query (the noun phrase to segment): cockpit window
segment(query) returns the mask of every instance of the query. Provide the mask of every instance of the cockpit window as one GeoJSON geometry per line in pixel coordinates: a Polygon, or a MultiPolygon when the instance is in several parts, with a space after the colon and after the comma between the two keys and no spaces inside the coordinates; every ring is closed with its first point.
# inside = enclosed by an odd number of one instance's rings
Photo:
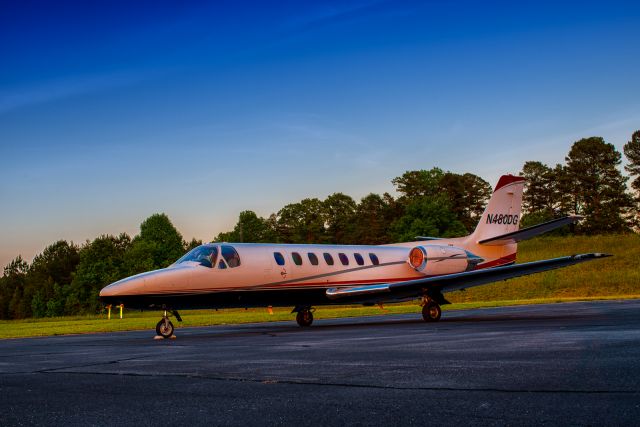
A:
{"type": "Polygon", "coordinates": [[[221,255],[225,260],[230,269],[232,268],[240,266],[240,258],[236,250],[231,246],[225,245],[221,245],[221,255]]]}
{"type": "Polygon", "coordinates": [[[178,264],[186,262],[196,262],[204,266],[211,268],[215,265],[217,259],[218,253],[217,246],[202,245],[202,246],[197,247],[190,251],[178,260],[177,260],[175,264],[178,264]]]}

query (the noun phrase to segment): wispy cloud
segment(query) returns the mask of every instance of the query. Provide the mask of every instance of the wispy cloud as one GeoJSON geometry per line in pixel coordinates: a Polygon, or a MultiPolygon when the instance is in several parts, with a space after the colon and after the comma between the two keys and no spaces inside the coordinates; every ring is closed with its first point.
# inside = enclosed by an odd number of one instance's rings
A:
{"type": "Polygon", "coordinates": [[[70,97],[133,84],[144,79],[143,73],[113,73],[70,78],[47,82],[47,83],[24,87],[0,92],[0,115],[9,113],[15,110],[50,102],[70,97]]]}
{"type": "Polygon", "coordinates": [[[297,17],[291,20],[286,24],[281,36],[286,39],[300,34],[317,30],[330,25],[346,23],[360,19],[364,19],[376,15],[381,14],[390,15],[388,14],[407,13],[413,9],[411,6],[400,4],[390,1],[360,1],[345,4],[333,5],[320,4],[318,8],[312,10],[308,13],[297,17]]]}

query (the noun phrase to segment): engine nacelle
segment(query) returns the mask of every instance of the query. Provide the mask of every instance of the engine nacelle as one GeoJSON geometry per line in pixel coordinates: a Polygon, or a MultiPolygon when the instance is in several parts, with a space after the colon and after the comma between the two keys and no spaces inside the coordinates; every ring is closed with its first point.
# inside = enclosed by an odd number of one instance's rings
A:
{"type": "Polygon", "coordinates": [[[417,271],[429,276],[450,274],[473,270],[479,264],[485,260],[461,248],[452,246],[434,245],[428,245],[426,246],[417,246],[411,249],[407,262],[413,268],[417,271]]]}

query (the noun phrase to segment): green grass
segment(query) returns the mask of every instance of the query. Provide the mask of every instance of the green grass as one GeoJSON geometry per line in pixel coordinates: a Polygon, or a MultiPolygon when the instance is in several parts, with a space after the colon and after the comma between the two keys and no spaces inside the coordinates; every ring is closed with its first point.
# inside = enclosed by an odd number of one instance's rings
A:
{"type": "Polygon", "coordinates": [[[543,298],[607,297],[626,295],[640,295],[640,235],[610,235],[600,236],[542,237],[521,243],[518,252],[518,263],[551,258],[567,255],[592,252],[603,252],[613,254],[613,257],[584,263],[570,267],[479,287],[469,289],[465,291],[447,294],[447,298],[453,302],[512,300],[543,298]]]}
{"type": "MultiPolygon", "coordinates": [[[[559,270],[470,289],[466,291],[449,293],[445,296],[454,303],[442,309],[449,310],[528,304],[552,303],[582,300],[640,298],[640,236],[636,235],[608,236],[549,237],[536,239],[520,244],[517,262],[523,262],[585,252],[608,252],[616,256],[600,261],[594,261],[559,270]]],[[[146,329],[152,331],[160,317],[158,312],[139,312],[125,310],[124,319],[118,319],[118,310],[113,310],[111,320],[107,320],[106,315],[78,316],[70,317],[0,321],[0,339],[49,335],[76,334],[146,329]]],[[[241,309],[184,311],[181,327],[276,321],[294,321],[289,308],[275,308],[271,316],[266,309],[241,309]]],[[[378,307],[347,306],[333,307],[319,307],[315,314],[316,319],[387,314],[414,313],[419,317],[420,309],[416,303],[386,304],[383,311],[378,307]]]]}

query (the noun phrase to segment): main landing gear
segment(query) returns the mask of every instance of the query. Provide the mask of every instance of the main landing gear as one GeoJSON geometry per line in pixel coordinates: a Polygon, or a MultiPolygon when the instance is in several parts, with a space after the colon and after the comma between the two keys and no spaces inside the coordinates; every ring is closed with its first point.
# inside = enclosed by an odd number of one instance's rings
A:
{"type": "Polygon", "coordinates": [[[294,311],[297,311],[296,320],[299,326],[303,327],[307,327],[311,325],[313,321],[313,315],[311,307],[302,307],[294,309],[294,311]]]}
{"type": "Polygon", "coordinates": [[[423,300],[422,314],[425,322],[436,322],[440,320],[442,312],[440,305],[428,297],[424,297],[423,300]]]}
{"type": "MultiPolygon", "coordinates": [[[[164,309],[162,319],[157,323],[156,327],[156,331],[157,335],[165,339],[169,338],[173,336],[174,330],[174,326],[169,319],[169,311],[166,309],[164,309]]],[[[176,317],[176,318],[180,323],[182,320],[178,312],[174,310],[170,312],[176,317]]]]}

